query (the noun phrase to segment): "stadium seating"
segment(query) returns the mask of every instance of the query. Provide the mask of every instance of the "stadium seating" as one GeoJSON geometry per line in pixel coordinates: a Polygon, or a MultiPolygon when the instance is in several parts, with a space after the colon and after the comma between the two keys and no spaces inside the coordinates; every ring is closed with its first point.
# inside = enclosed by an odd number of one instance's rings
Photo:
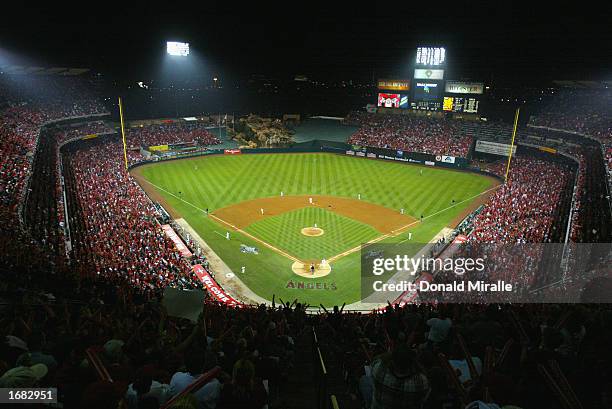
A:
{"type": "Polygon", "coordinates": [[[220,143],[219,139],[204,127],[198,124],[180,123],[173,123],[169,124],[161,124],[130,128],[126,134],[127,144],[131,147],[150,146],[154,145],[180,143],[185,142],[195,142],[201,145],[216,145],[220,143]]]}
{"type": "MultiPolygon", "coordinates": [[[[538,243],[551,241],[551,229],[555,228],[557,208],[568,186],[569,171],[552,163],[526,157],[517,157],[513,160],[512,169],[508,182],[495,191],[484,208],[472,222],[472,231],[469,236],[470,240],[479,242],[510,243],[523,243],[527,242],[538,243]]],[[[487,169],[492,173],[503,176],[505,172],[505,163],[499,162],[487,169]]]]}
{"type": "MultiPolygon", "coordinates": [[[[65,167],[70,169],[67,184],[67,189],[71,196],[69,206],[74,243],[75,259],[92,269],[96,274],[125,276],[136,286],[140,286],[145,290],[163,288],[169,285],[183,287],[182,281],[189,279],[190,264],[181,258],[180,254],[174,250],[172,242],[165,236],[155,218],[158,214],[152,203],[139,186],[127,173],[122,162],[122,146],[119,140],[88,144],[82,149],[71,149],[64,156],[65,167]]],[[[194,283],[189,283],[189,288],[194,287],[194,283]]]]}
{"type": "MultiPolygon", "coordinates": [[[[59,386],[63,408],[116,408],[121,400],[130,408],[158,408],[206,372],[206,385],[169,407],[289,407],[307,397],[300,395],[308,373],[314,372],[307,349],[314,328],[318,350],[317,362],[326,362],[327,392],[339,395],[342,407],[387,407],[458,408],[477,400],[529,407],[571,407],[578,398],[585,408],[604,408],[611,383],[609,345],[612,340],[609,306],[582,305],[562,309],[555,305],[494,306],[429,304],[396,306],[366,314],[339,310],[308,315],[305,306],[295,301],[280,305],[227,307],[208,299],[197,322],[169,316],[161,300],[164,287],[203,288],[190,266],[196,260],[183,259],[158,225],[159,212],[122,166],[122,143],[112,127],[92,117],[105,111],[95,99],[82,98],[81,81],[59,80],[46,95],[3,90],[0,121],[0,213],[1,289],[8,302],[3,307],[0,355],[0,387],[59,386]],[[84,116],[81,125],[44,126],[57,119],[84,116]],[[73,247],[65,259],[65,223],[70,222],[73,247]],[[88,140],[77,140],[93,133],[109,135],[88,140]],[[59,144],[77,139],[60,151],[59,144]]],[[[470,219],[470,242],[555,242],[560,198],[574,185],[573,171],[560,164],[525,155],[514,159],[510,181],[496,191],[480,213],[470,219]]],[[[474,135],[452,121],[357,114],[350,118],[361,126],[350,143],[467,157],[474,135]]],[[[599,191],[590,172],[600,159],[586,148],[567,151],[579,159],[575,221],[571,233],[576,242],[585,239],[584,230],[597,214],[589,199],[599,191]]],[[[133,146],[195,141],[203,145],[219,143],[213,135],[197,125],[162,125],[130,129],[128,139],[133,146]]],[[[493,163],[487,170],[500,176],[505,170],[502,163],[493,163]]],[[[131,164],[142,159],[138,151],[128,151],[131,164]]]]}
{"type": "Polygon", "coordinates": [[[532,125],[554,128],[584,134],[596,139],[602,144],[603,154],[608,170],[608,177],[611,182],[610,176],[612,172],[612,116],[609,107],[612,102],[612,92],[607,88],[598,89],[580,90],[566,89],[559,92],[549,101],[547,105],[541,108],[537,114],[531,117],[530,121],[532,125]]]}
{"type": "Polygon", "coordinates": [[[350,137],[349,143],[357,145],[379,147],[426,153],[434,155],[447,155],[461,157],[467,157],[473,141],[471,137],[463,133],[463,129],[459,121],[410,116],[406,115],[380,115],[364,113],[352,113],[346,118],[346,123],[360,126],[359,130],[350,137]]]}

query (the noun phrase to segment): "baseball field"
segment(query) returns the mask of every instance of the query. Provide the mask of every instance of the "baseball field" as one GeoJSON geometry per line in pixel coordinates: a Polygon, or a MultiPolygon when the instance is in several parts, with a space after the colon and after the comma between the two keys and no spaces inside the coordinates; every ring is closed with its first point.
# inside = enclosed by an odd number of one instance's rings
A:
{"type": "MultiPolygon", "coordinates": [[[[284,154],[216,155],[144,165],[133,170],[132,174],[153,199],[162,203],[175,219],[183,219],[252,292],[265,299],[299,300],[312,305],[323,304],[327,306],[360,301],[360,249],[362,244],[370,242],[397,243],[407,240],[409,232],[414,242],[427,243],[446,227],[453,227],[472,210],[485,200],[497,183],[492,178],[472,173],[325,153],[284,154]],[[244,251],[244,246],[256,248],[256,252],[244,251]]],[[[234,292],[241,291],[232,286],[234,292]]]]}

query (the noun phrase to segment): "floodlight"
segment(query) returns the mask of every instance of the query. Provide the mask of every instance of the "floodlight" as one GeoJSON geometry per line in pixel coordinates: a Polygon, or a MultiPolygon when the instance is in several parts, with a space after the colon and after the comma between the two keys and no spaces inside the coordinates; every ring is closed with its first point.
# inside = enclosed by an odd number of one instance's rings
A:
{"type": "Polygon", "coordinates": [[[176,56],[188,56],[190,52],[189,47],[189,43],[177,42],[167,42],[167,52],[169,55],[176,56]]]}

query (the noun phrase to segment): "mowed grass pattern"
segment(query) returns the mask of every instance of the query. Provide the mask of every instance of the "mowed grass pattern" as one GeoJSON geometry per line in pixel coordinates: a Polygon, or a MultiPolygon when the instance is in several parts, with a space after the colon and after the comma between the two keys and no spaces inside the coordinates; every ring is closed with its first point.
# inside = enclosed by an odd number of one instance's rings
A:
{"type": "Polygon", "coordinates": [[[343,251],[357,246],[380,235],[375,229],[370,226],[325,209],[314,207],[306,207],[262,220],[248,226],[245,230],[249,233],[288,252],[302,260],[319,260],[333,256],[343,251]],[[306,237],[300,232],[303,227],[314,227],[315,224],[324,230],[324,235],[313,237],[306,237]]]}
{"type": "Polygon", "coordinates": [[[276,196],[282,191],[287,195],[319,194],[355,198],[361,193],[361,199],[395,209],[404,208],[406,213],[416,218],[428,215],[449,207],[453,199],[458,202],[473,197],[491,186],[491,180],[473,174],[436,168],[412,166],[390,162],[363,159],[333,154],[254,154],[241,156],[215,156],[162,163],[140,169],[144,177],[151,182],[197,206],[212,210],[249,199],[276,196]]]}
{"type": "MultiPolygon", "coordinates": [[[[144,166],[136,169],[147,180],[159,187],[158,191],[170,206],[189,223],[234,272],[238,272],[245,265],[247,273],[239,277],[252,291],[270,301],[273,295],[286,299],[298,299],[306,304],[331,306],[360,300],[360,255],[358,251],[332,263],[332,274],[311,281],[335,285],[333,291],[314,291],[290,289],[287,282],[300,280],[291,269],[292,261],[238,232],[233,232],[230,240],[225,239],[226,227],[205,216],[201,209],[213,210],[246,200],[280,195],[281,190],[287,195],[318,194],[354,198],[361,193],[361,199],[393,209],[405,208],[405,213],[418,219],[423,214],[425,223],[418,223],[410,229],[414,242],[426,243],[470,205],[474,198],[494,185],[491,179],[472,173],[324,153],[311,154],[261,154],[230,156],[212,156],[166,162],[144,166]],[[259,247],[259,255],[240,253],[241,244],[259,247]],[[453,199],[458,205],[451,206],[453,199]]],[[[307,221],[297,218],[295,227],[261,226],[262,230],[255,235],[273,244],[290,247],[291,237],[282,237],[282,231],[290,235],[302,228],[307,221]]],[[[407,238],[403,235],[386,239],[384,243],[397,243],[407,238]]],[[[297,250],[307,255],[309,250],[296,248],[287,249],[292,255],[297,250]]],[[[348,240],[347,224],[343,229],[342,240],[348,240]]],[[[358,228],[356,242],[364,230],[358,228]]]]}

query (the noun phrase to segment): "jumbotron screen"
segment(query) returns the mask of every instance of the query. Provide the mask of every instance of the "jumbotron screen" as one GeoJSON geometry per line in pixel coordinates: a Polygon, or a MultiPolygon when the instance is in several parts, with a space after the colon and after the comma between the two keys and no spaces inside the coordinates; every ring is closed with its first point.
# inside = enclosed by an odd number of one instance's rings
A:
{"type": "Polygon", "coordinates": [[[431,101],[438,100],[440,95],[439,90],[439,84],[431,82],[417,82],[414,88],[414,99],[417,101],[431,101]]]}
{"type": "Polygon", "coordinates": [[[446,60],[445,52],[445,48],[441,47],[418,47],[416,57],[416,64],[420,66],[440,66],[445,64],[446,60]]]}
{"type": "Polygon", "coordinates": [[[400,94],[392,93],[378,93],[378,107],[395,108],[400,108],[400,94]]]}

